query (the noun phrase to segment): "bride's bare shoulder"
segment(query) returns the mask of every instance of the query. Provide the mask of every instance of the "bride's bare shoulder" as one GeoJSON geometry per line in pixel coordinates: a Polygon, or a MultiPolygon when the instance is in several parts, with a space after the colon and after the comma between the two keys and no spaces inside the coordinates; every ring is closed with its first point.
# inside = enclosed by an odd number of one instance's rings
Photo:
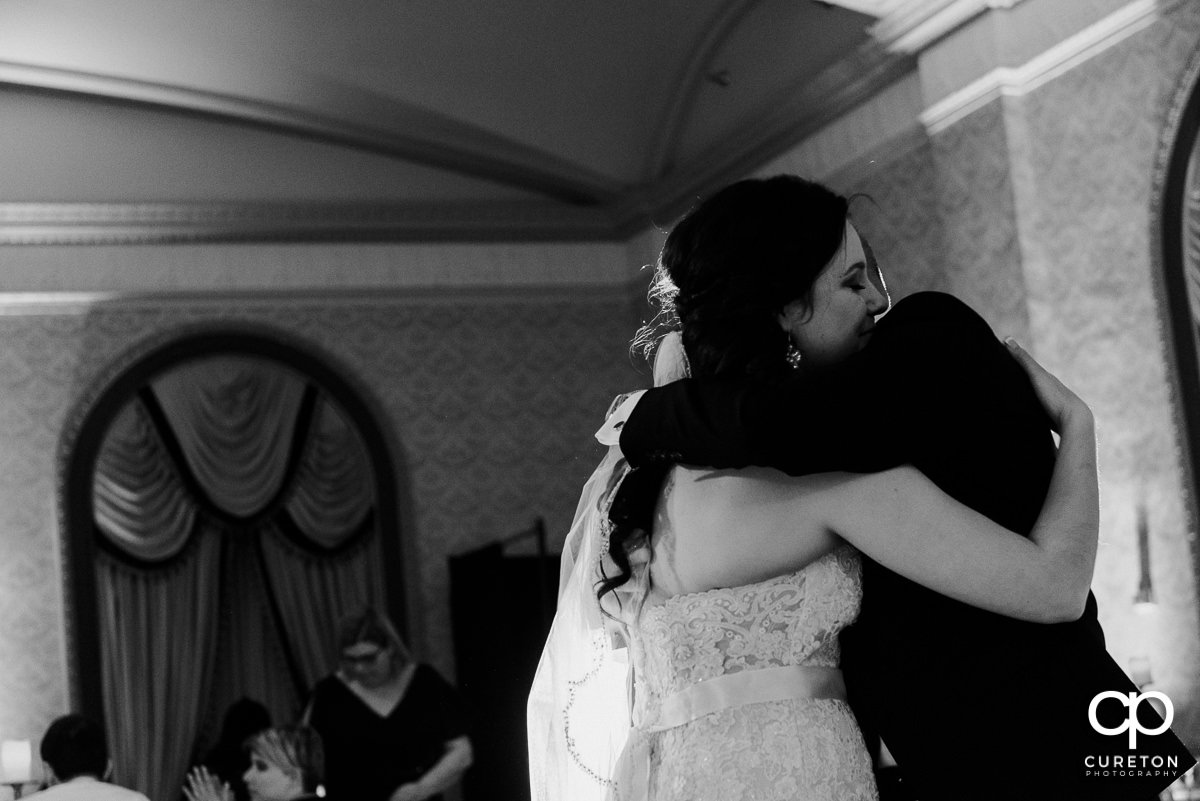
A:
{"type": "Polygon", "coordinates": [[[843,474],[825,474],[796,478],[765,468],[720,471],[678,466],[672,470],[659,498],[655,515],[653,541],[654,561],[653,576],[661,576],[661,583],[683,593],[752,583],[799,569],[827,553],[839,542],[828,523],[832,509],[845,498],[843,484],[853,478],[843,474]]]}

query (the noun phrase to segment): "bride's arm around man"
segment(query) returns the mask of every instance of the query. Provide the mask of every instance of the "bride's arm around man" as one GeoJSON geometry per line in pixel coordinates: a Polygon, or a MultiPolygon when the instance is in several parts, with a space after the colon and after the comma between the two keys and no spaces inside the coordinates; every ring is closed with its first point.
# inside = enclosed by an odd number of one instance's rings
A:
{"type": "MultiPolygon", "coordinates": [[[[645,467],[663,460],[724,468],[763,465],[795,475],[829,471],[876,472],[910,463],[951,496],[1008,529],[1029,535],[1047,496],[1056,456],[1048,419],[1025,373],[977,312],[942,293],[920,293],[904,299],[872,328],[862,326],[865,346],[822,364],[802,352],[793,378],[781,386],[743,380],[683,381],[647,392],[628,415],[621,432],[620,447],[632,466],[645,467]]],[[[1101,691],[1137,692],[1105,650],[1092,595],[1076,620],[1049,626],[1024,622],[974,608],[919,585],[870,559],[864,567],[864,598],[859,621],[843,634],[843,665],[850,700],[866,733],[880,734],[923,801],[955,798],[968,786],[975,798],[1153,798],[1171,779],[1165,775],[1095,776],[1084,770],[1088,756],[1121,752],[1117,740],[1097,732],[1088,721],[1089,702],[1101,691]],[[979,782],[981,761],[988,764],[986,783],[979,782]]],[[[1193,760],[1170,731],[1155,738],[1139,738],[1139,753],[1176,759],[1184,770],[1193,760]]]]}
{"type": "MultiPolygon", "coordinates": [[[[1026,377],[984,320],[948,294],[922,293],[904,299],[875,327],[867,347],[823,375],[808,375],[781,389],[742,382],[684,381],[646,393],[629,414],[621,433],[621,448],[632,465],[645,465],[666,454],[681,462],[719,467],[770,466],[795,474],[834,470],[872,472],[910,463],[950,495],[1007,528],[1028,534],[1045,499],[1056,456],[1049,425],[1026,377]]],[[[860,619],[843,634],[843,664],[849,696],[866,734],[880,734],[921,801],[954,798],[966,786],[979,798],[1151,798],[1172,779],[1166,776],[1091,776],[1084,770],[1087,757],[1121,751],[1114,739],[1098,734],[1088,721],[1088,706],[1099,691],[1137,691],[1105,649],[1094,597],[1089,593],[1082,614],[1074,621],[1046,627],[979,610],[920,586],[867,559],[860,619]],[[989,765],[987,783],[978,782],[981,760],[989,765]]],[[[1139,752],[1176,758],[1185,770],[1192,761],[1186,749],[1170,731],[1159,737],[1139,739],[1139,752]]]]}

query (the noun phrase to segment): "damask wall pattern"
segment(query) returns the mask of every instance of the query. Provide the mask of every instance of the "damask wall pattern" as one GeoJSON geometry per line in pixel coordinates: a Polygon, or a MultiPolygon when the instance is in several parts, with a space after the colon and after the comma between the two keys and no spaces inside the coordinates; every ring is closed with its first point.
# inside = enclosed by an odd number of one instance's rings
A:
{"type": "Polygon", "coordinates": [[[1149,657],[1154,683],[1176,701],[1177,727],[1194,747],[1200,748],[1200,630],[1194,569],[1195,521],[1189,518],[1180,466],[1180,435],[1173,418],[1163,315],[1155,296],[1151,236],[1155,161],[1173,93],[1200,41],[1200,2],[1166,2],[1156,23],[1023,95],[997,99],[914,147],[907,147],[866,176],[845,182],[838,188],[868,193],[877,203],[857,203],[854,210],[900,297],[920,289],[950,290],[976,307],[1001,335],[1013,334],[1092,405],[1098,418],[1102,490],[1102,541],[1093,585],[1111,651],[1124,668],[1136,657],[1149,657]],[[1147,509],[1151,543],[1151,572],[1159,609],[1146,617],[1135,614],[1132,603],[1139,581],[1136,514],[1139,504],[1147,509]]]}
{"type": "Polygon", "coordinates": [[[37,738],[51,718],[68,708],[63,596],[55,490],[56,450],[64,422],[78,398],[93,389],[98,376],[133,345],[196,324],[232,323],[265,326],[312,347],[364,393],[393,435],[392,449],[397,463],[413,643],[419,655],[453,676],[446,558],[528,527],[536,516],[545,516],[553,551],[561,547],[582,486],[601,455],[592,437],[615,393],[647,385],[628,356],[628,343],[638,321],[634,292],[620,287],[481,295],[447,294],[414,300],[395,293],[326,300],[281,296],[236,302],[193,300],[125,302],[83,309],[0,316],[0,536],[6,556],[0,564],[0,647],[7,669],[0,674],[0,738],[37,738]]]}
{"type": "Polygon", "coordinates": [[[888,283],[889,291],[894,301],[914,292],[925,290],[952,291],[951,270],[947,269],[943,241],[943,222],[938,211],[933,152],[927,140],[913,150],[883,164],[866,178],[855,181],[840,181],[836,176],[829,182],[848,195],[859,193],[863,196],[851,203],[851,213],[855,223],[869,242],[888,283]]]}
{"type": "Polygon", "coordinates": [[[872,173],[841,185],[835,175],[831,181],[846,193],[861,193],[869,199],[855,201],[851,212],[868,238],[886,276],[894,300],[920,290],[950,291],[977,309],[998,330],[1021,338],[1028,330],[1013,189],[1010,176],[1007,138],[1000,107],[995,103],[886,163],[872,173]]]}
{"type": "Polygon", "coordinates": [[[1025,277],[1035,350],[1094,406],[1099,426],[1102,479],[1102,544],[1094,582],[1112,652],[1123,665],[1142,655],[1150,658],[1155,682],[1186,712],[1178,725],[1200,746],[1200,631],[1194,573],[1194,524],[1186,507],[1177,431],[1170,405],[1170,376],[1162,311],[1154,294],[1156,259],[1152,253],[1155,161],[1166,125],[1169,106],[1186,65],[1200,42],[1200,4],[1175,2],[1154,25],[1021,98],[1020,111],[1030,133],[1022,204],[1025,277]],[[1136,615],[1130,602],[1137,589],[1136,507],[1141,503],[1147,508],[1151,541],[1151,573],[1160,608],[1148,617],[1136,615]]]}

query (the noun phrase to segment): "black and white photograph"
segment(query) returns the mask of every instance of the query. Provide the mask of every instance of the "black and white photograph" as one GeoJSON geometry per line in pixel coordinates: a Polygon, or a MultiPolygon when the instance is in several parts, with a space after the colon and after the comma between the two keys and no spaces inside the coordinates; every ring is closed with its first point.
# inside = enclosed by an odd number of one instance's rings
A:
{"type": "Polygon", "coordinates": [[[0,0],[0,801],[1200,801],[1200,0],[0,0]]]}

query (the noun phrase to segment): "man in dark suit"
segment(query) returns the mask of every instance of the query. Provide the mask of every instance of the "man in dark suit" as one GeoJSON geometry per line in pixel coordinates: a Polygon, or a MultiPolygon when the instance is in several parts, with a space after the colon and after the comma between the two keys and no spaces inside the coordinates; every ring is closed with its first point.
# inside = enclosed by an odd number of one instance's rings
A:
{"type": "MultiPolygon", "coordinates": [[[[921,293],[902,300],[875,328],[868,345],[839,365],[778,387],[749,383],[687,380],[646,392],[621,429],[621,449],[632,466],[653,473],[668,461],[729,468],[763,464],[796,475],[834,470],[872,472],[907,463],[914,465],[950,495],[1012,530],[1029,534],[1046,495],[1055,452],[1048,421],[1025,375],[982,318],[948,294],[921,293]]],[[[1106,652],[1093,596],[1079,621],[1050,625],[1028,623],[972,608],[926,589],[864,558],[864,598],[860,618],[843,634],[843,665],[849,696],[866,734],[880,736],[901,766],[905,786],[921,801],[960,799],[1151,799],[1195,762],[1173,732],[1138,736],[1136,749],[1128,748],[1127,735],[1100,734],[1089,721],[1089,706],[1099,692],[1116,691],[1127,697],[1138,690],[1106,652]]],[[[1110,731],[1129,719],[1130,708],[1111,698],[1096,706],[1099,724],[1110,731]]],[[[1162,721],[1146,702],[1136,708],[1143,731],[1156,729],[1162,721]]]]}

